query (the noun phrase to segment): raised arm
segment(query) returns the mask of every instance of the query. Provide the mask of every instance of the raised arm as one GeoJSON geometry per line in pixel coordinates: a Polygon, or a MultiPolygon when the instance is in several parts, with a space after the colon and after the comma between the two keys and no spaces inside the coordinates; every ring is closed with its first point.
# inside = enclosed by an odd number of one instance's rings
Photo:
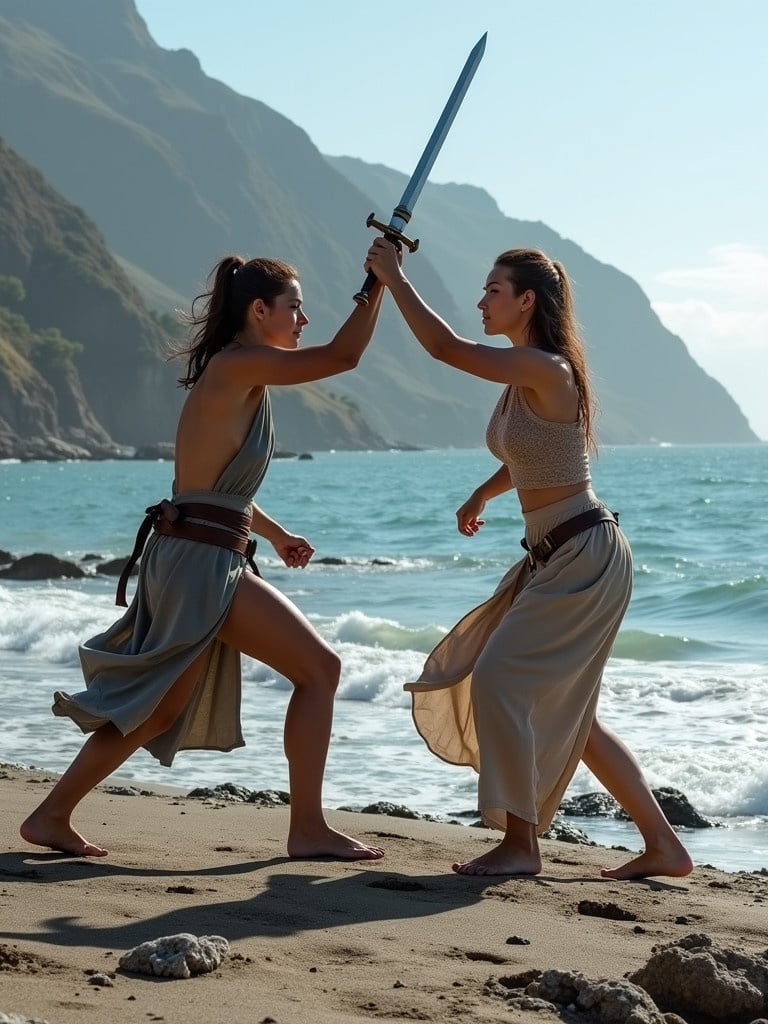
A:
{"type": "Polygon", "coordinates": [[[473,375],[495,382],[527,387],[543,392],[555,387],[568,386],[571,378],[569,366],[561,358],[535,348],[525,346],[502,348],[477,343],[461,337],[425,302],[405,275],[397,260],[394,246],[384,238],[377,238],[371,245],[365,265],[387,286],[397,306],[418,342],[432,357],[473,375]]]}
{"type": "Polygon", "coordinates": [[[330,343],[294,349],[285,349],[264,345],[235,348],[219,354],[216,358],[218,362],[217,373],[241,387],[264,385],[285,385],[300,384],[329,377],[356,367],[372,337],[380,311],[384,287],[379,284],[371,291],[368,306],[355,306],[330,343]]]}

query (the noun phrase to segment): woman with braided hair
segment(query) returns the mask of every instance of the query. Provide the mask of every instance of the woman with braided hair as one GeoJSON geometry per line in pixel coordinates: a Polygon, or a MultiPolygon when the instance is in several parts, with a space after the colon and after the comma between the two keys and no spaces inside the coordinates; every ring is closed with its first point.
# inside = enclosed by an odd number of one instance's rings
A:
{"type": "Polygon", "coordinates": [[[547,829],[581,759],[633,818],[645,841],[644,853],[604,875],[615,878],[688,874],[693,865],[647,785],[635,758],[595,716],[602,674],[631,596],[632,554],[616,518],[592,491],[588,451],[594,447],[591,397],[583,345],[576,328],[570,284],[564,268],[536,249],[504,251],[494,262],[478,304],[486,336],[505,336],[512,345],[497,348],[461,338],[424,302],[403,273],[395,246],[382,237],[372,243],[364,266],[386,285],[417,341],[433,357],[474,376],[506,385],[487,428],[487,445],[502,466],[478,486],[457,512],[458,531],[469,538],[479,531],[487,501],[515,488],[523,511],[527,556],[511,567],[491,598],[465,615],[429,655],[419,680],[409,684],[416,727],[433,753],[450,763],[472,766],[478,773],[479,807],[486,824],[505,833],[497,847],[453,869],[470,875],[537,874],[542,867],[538,836],[547,829]]]}
{"type": "MultiPolygon", "coordinates": [[[[125,614],[105,632],[80,645],[80,655],[87,689],[71,696],[57,692],[53,710],[91,734],[60,780],[20,828],[26,841],[80,856],[104,856],[108,851],[84,839],[71,825],[71,814],[87,793],[143,745],[166,766],[180,749],[231,749],[244,745],[240,723],[241,652],[269,665],[295,687],[286,714],[284,741],[289,770],[291,805],[287,849],[290,856],[377,860],[383,852],[338,832],[324,820],[321,789],[340,668],[339,658],[291,602],[253,570],[251,532],[268,540],[288,568],[304,568],[315,551],[309,541],[270,518],[253,500],[275,448],[268,388],[318,380],[356,367],[375,329],[383,288],[377,286],[367,307],[357,306],[329,344],[300,348],[301,333],[307,322],[297,270],[282,261],[227,256],[212,269],[210,290],[196,298],[189,321],[195,332],[189,346],[178,353],[187,357],[187,371],[179,382],[188,392],[177,426],[173,494],[149,508],[133,554],[142,556],[136,593],[125,614]]],[[[122,605],[129,566],[117,591],[122,605]]]]}

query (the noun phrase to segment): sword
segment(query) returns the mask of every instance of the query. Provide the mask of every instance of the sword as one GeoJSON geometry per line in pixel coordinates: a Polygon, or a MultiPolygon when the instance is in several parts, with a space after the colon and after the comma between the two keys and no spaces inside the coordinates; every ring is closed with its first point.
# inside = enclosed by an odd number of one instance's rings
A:
{"type": "MultiPolygon", "coordinates": [[[[373,212],[367,217],[366,226],[378,228],[389,241],[405,245],[412,254],[418,249],[419,240],[406,237],[402,230],[410,220],[413,210],[481,60],[484,52],[487,36],[486,32],[470,52],[469,56],[406,188],[390,219],[389,224],[384,224],[376,219],[373,212]]],[[[367,305],[370,291],[376,280],[375,274],[369,272],[360,291],[354,295],[354,301],[360,305],[367,305]]]]}

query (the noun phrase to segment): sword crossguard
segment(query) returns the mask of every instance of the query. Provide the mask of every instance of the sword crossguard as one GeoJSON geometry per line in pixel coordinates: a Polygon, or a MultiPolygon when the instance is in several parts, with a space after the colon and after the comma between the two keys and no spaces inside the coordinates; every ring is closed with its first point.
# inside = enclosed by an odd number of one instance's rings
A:
{"type": "MultiPolygon", "coordinates": [[[[392,241],[397,240],[407,247],[411,253],[415,253],[419,247],[419,239],[410,239],[400,230],[389,225],[381,222],[375,218],[374,213],[371,213],[366,220],[366,227],[374,227],[378,229],[387,237],[392,241]]],[[[407,221],[408,217],[404,217],[402,210],[396,210],[393,216],[397,216],[407,221]]]]}
{"type": "MultiPolygon", "coordinates": [[[[366,227],[374,227],[381,231],[389,241],[402,244],[412,253],[416,252],[419,246],[419,239],[411,240],[399,229],[389,224],[385,224],[376,219],[373,211],[366,220],[366,227]]],[[[369,272],[360,291],[353,296],[355,302],[359,305],[368,305],[369,293],[376,281],[376,277],[373,273],[369,272]]],[[[393,213],[393,219],[396,217],[406,223],[410,220],[410,213],[402,207],[397,207],[393,213]]]]}

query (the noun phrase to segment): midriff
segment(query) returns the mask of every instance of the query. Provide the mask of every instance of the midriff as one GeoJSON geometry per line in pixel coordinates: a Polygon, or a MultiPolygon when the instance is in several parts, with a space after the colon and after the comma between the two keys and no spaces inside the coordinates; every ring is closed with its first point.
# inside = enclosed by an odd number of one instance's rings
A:
{"type": "Polygon", "coordinates": [[[590,481],[585,481],[579,483],[552,487],[531,489],[517,489],[519,501],[523,512],[530,512],[544,507],[590,489],[592,485],[590,481]]]}

